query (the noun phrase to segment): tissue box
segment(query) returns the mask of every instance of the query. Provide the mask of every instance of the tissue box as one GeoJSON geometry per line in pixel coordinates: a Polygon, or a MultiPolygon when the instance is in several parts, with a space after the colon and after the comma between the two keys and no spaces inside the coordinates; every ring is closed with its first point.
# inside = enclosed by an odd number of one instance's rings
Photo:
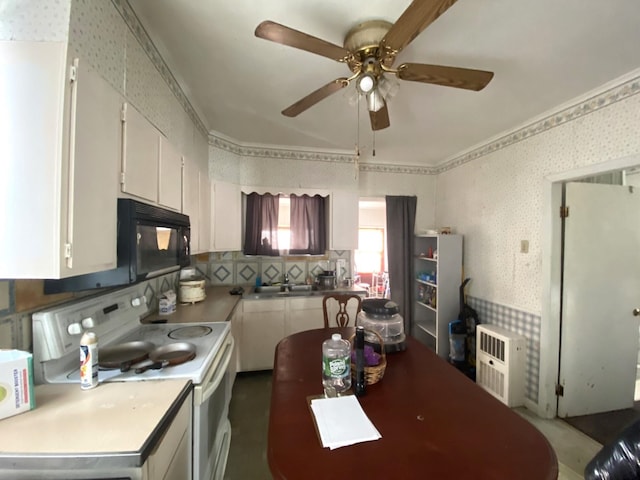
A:
{"type": "Polygon", "coordinates": [[[164,315],[173,314],[176,310],[177,296],[173,290],[168,290],[162,294],[162,295],[159,299],[159,314],[164,315]]]}
{"type": "Polygon", "coordinates": [[[0,419],[28,411],[35,408],[35,401],[33,377],[33,357],[31,353],[17,350],[0,350],[0,419]]]}

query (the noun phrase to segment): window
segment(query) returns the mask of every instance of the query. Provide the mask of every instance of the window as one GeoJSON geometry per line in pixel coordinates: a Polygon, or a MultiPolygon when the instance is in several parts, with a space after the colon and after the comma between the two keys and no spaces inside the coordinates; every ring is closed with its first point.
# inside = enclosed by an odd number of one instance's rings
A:
{"type": "Polygon", "coordinates": [[[265,255],[276,256],[289,254],[298,255],[306,254],[321,255],[325,253],[326,243],[325,201],[321,196],[293,195],[289,197],[268,194],[262,195],[253,193],[247,195],[245,223],[245,239],[243,251],[246,255],[265,255]]]}
{"type": "Polygon", "coordinates": [[[355,263],[357,267],[358,273],[366,273],[381,272],[385,271],[385,266],[384,229],[380,228],[359,228],[359,248],[355,252],[355,263]]]}

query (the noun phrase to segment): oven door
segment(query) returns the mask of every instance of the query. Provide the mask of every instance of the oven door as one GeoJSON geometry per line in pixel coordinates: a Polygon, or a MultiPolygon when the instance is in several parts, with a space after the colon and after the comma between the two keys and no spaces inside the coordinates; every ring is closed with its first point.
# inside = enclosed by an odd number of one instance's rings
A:
{"type": "Polygon", "coordinates": [[[229,380],[232,374],[231,369],[231,359],[233,355],[234,343],[233,336],[229,334],[219,350],[201,384],[194,387],[193,459],[193,480],[208,480],[222,478],[226,461],[230,441],[230,433],[228,425],[228,412],[230,399],[229,380]]]}

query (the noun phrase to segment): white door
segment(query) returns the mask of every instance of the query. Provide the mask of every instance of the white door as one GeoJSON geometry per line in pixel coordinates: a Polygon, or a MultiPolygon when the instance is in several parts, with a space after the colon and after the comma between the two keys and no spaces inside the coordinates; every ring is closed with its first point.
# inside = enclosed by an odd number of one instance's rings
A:
{"type": "Polygon", "coordinates": [[[629,187],[596,184],[570,183],[566,185],[566,204],[569,208],[569,216],[565,220],[560,371],[559,380],[564,389],[563,395],[558,397],[558,417],[568,417],[622,409],[633,407],[638,347],[638,318],[633,315],[633,309],[640,306],[640,192],[629,187]]]}

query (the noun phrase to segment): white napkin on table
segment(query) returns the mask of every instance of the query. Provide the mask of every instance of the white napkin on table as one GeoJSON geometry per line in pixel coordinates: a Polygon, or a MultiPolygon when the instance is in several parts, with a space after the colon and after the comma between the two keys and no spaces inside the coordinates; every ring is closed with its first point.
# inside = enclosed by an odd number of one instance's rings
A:
{"type": "Polygon", "coordinates": [[[342,397],[313,399],[311,403],[311,408],[315,418],[323,447],[333,449],[362,442],[376,440],[382,437],[365,413],[355,396],[350,395],[342,397]]]}

